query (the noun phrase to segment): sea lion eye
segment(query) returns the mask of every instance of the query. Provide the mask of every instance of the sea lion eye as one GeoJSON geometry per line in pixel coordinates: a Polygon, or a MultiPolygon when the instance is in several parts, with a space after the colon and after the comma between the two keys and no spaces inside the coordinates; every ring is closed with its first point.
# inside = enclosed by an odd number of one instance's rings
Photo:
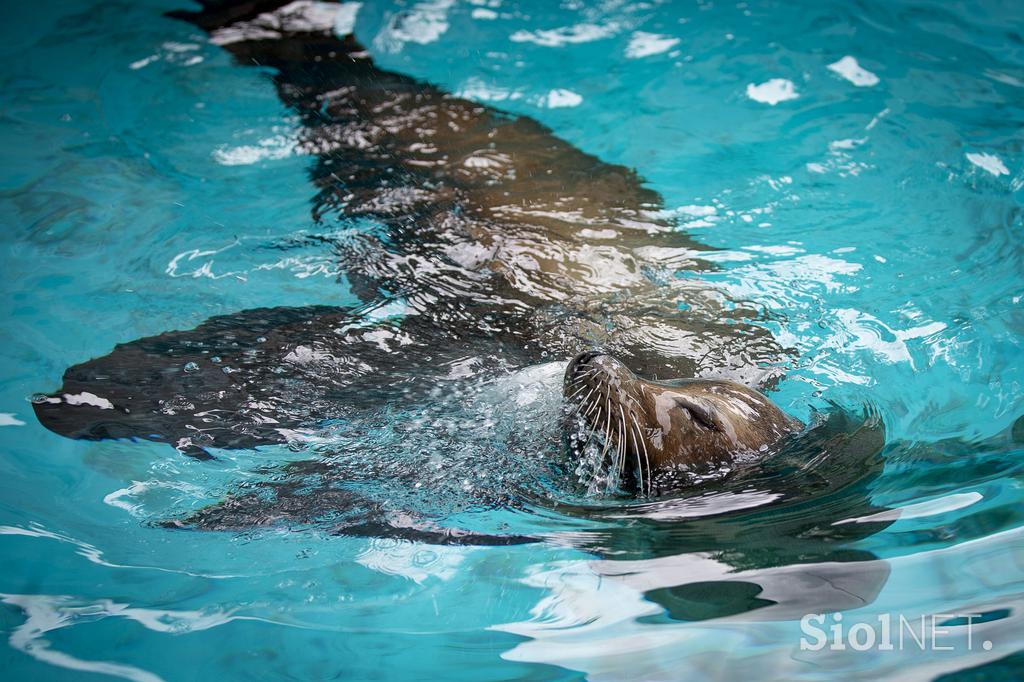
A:
{"type": "Polygon", "coordinates": [[[686,396],[677,396],[675,399],[676,404],[688,411],[693,421],[708,429],[718,431],[725,431],[724,425],[720,416],[712,405],[704,401],[686,396]]]}

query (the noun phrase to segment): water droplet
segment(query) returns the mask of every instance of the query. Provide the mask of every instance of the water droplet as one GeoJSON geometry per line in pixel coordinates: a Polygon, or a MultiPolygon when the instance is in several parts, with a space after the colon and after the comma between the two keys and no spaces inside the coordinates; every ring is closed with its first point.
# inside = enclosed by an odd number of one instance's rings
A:
{"type": "Polygon", "coordinates": [[[215,363],[219,363],[221,362],[221,358],[218,356],[213,356],[212,358],[211,356],[211,361],[215,363]]]}
{"type": "Polygon", "coordinates": [[[189,362],[183,367],[184,371],[188,373],[192,373],[201,370],[197,363],[193,362],[189,362]]]}

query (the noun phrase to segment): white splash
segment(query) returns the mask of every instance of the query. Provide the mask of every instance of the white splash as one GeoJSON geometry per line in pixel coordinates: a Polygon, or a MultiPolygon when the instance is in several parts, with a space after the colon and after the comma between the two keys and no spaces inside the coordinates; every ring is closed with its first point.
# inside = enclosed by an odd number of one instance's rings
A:
{"type": "Polygon", "coordinates": [[[616,22],[608,22],[602,25],[594,24],[581,24],[553,29],[532,31],[518,30],[509,37],[512,42],[530,42],[547,47],[562,47],[566,45],[585,43],[608,38],[619,32],[620,28],[616,22]]]}
{"type": "Polygon", "coordinates": [[[201,49],[201,45],[194,43],[182,43],[174,41],[167,41],[162,44],[162,48],[170,52],[181,53],[195,51],[201,49]]]}
{"type": "Polygon", "coordinates": [[[713,216],[717,214],[718,210],[716,206],[712,205],[701,205],[695,204],[679,206],[673,209],[659,212],[666,217],[678,217],[683,216],[695,218],[713,216]]]}
{"type": "Polygon", "coordinates": [[[346,3],[337,8],[333,26],[333,32],[338,36],[342,37],[353,33],[358,12],[362,6],[361,2],[346,3]]]}
{"type": "Polygon", "coordinates": [[[651,217],[665,219],[684,219],[678,226],[686,228],[692,228],[709,227],[715,224],[720,218],[717,207],[713,205],[683,205],[670,209],[648,212],[651,217]]]}
{"type": "Polygon", "coordinates": [[[106,495],[103,499],[104,503],[110,506],[124,510],[130,513],[134,516],[141,516],[138,513],[143,504],[132,504],[122,500],[126,497],[132,497],[147,491],[149,487],[146,483],[138,481],[133,481],[131,485],[127,487],[119,489],[106,495]]]}
{"type": "Polygon", "coordinates": [[[680,43],[680,39],[658,34],[637,31],[633,33],[625,51],[626,58],[641,58],[663,53],[680,43]]]}
{"type": "Polygon", "coordinates": [[[583,97],[577,93],[566,89],[553,89],[539,99],[538,104],[545,107],[550,108],[575,107],[582,103],[583,97]]]}
{"type": "Polygon", "coordinates": [[[132,63],[128,66],[133,70],[137,70],[143,68],[153,62],[159,59],[159,55],[154,54],[138,60],[132,63]]]}
{"type": "Polygon", "coordinates": [[[101,409],[114,409],[113,404],[108,400],[88,392],[83,392],[78,394],[64,394],[63,398],[66,403],[73,406],[84,405],[89,405],[97,407],[101,409]]]}
{"type": "Polygon", "coordinates": [[[456,93],[458,97],[480,102],[496,102],[521,99],[523,95],[521,91],[488,84],[476,77],[470,77],[456,93]]]}
{"type": "Polygon", "coordinates": [[[428,44],[437,41],[449,28],[448,11],[454,4],[454,0],[428,0],[417,3],[407,10],[392,14],[373,42],[375,47],[385,52],[394,53],[400,52],[407,43],[428,44]]]}
{"type": "Polygon", "coordinates": [[[172,258],[165,270],[166,274],[174,278],[188,276],[195,278],[205,277],[213,279],[218,279],[231,276],[240,277],[244,275],[244,271],[234,271],[217,275],[213,271],[214,259],[205,260],[199,267],[189,271],[179,272],[179,266],[183,260],[189,262],[199,258],[203,258],[216,255],[237,245],[238,240],[218,249],[193,249],[179,253],[172,258]]]}
{"type": "Polygon", "coordinates": [[[481,395],[483,399],[500,405],[512,401],[519,407],[534,405],[538,407],[557,410],[561,400],[562,379],[567,360],[558,360],[525,368],[509,375],[499,377],[484,389],[481,395]]]}
{"type": "Polygon", "coordinates": [[[300,365],[307,365],[316,361],[320,361],[329,360],[332,356],[325,351],[316,349],[306,346],[298,345],[284,357],[283,361],[293,364],[300,365]]]}
{"type": "Polygon", "coordinates": [[[906,341],[927,338],[945,330],[947,325],[941,322],[931,322],[904,330],[892,328],[871,314],[853,309],[842,308],[836,310],[835,314],[840,326],[834,341],[830,343],[842,352],[848,353],[864,350],[872,353],[878,360],[893,364],[905,362],[913,369],[917,369],[906,341]]]}
{"type": "MultiPolygon", "coordinates": [[[[254,239],[261,241],[261,237],[243,237],[218,248],[190,249],[176,254],[170,261],[165,269],[167,275],[174,278],[185,277],[218,279],[227,278],[234,278],[241,281],[247,281],[250,274],[265,271],[290,271],[298,280],[317,276],[336,278],[340,272],[336,260],[321,254],[311,255],[295,255],[280,258],[276,261],[252,265],[248,267],[220,272],[215,271],[215,256],[233,249],[246,241],[254,239]]],[[[300,230],[295,236],[300,237],[305,233],[300,230]]],[[[343,230],[335,235],[340,236],[347,231],[343,230]]]]}
{"type": "Polygon", "coordinates": [[[219,147],[213,151],[212,156],[217,163],[227,166],[250,165],[265,161],[283,159],[299,153],[298,144],[293,138],[281,135],[260,139],[256,145],[224,146],[219,147]]]}
{"type": "Polygon", "coordinates": [[[827,66],[828,69],[837,74],[857,87],[870,87],[878,84],[880,80],[877,75],[861,67],[855,58],[849,55],[843,57],[839,60],[827,66]]]}
{"type": "Polygon", "coordinates": [[[747,84],[746,95],[752,100],[773,106],[781,102],[796,99],[799,95],[793,82],[787,79],[775,78],[760,84],[747,84]]]}
{"type": "Polygon", "coordinates": [[[219,45],[224,45],[251,40],[279,39],[285,33],[329,33],[333,31],[341,5],[313,0],[296,0],[289,4],[272,11],[261,14],[249,21],[242,21],[216,30],[211,34],[210,42],[219,45]]]}
{"type": "Polygon", "coordinates": [[[201,55],[191,53],[202,49],[201,44],[191,43],[183,43],[172,41],[167,41],[162,44],[158,52],[130,63],[128,67],[134,70],[139,70],[158,60],[174,64],[179,64],[186,67],[201,63],[204,59],[201,55]]]}
{"type": "Polygon", "coordinates": [[[26,423],[18,419],[17,419],[15,413],[0,413],[0,426],[22,426],[26,423]]]}
{"type": "Polygon", "coordinates": [[[996,177],[1009,174],[1009,170],[998,156],[986,153],[967,153],[965,156],[970,163],[986,171],[996,177]]]}

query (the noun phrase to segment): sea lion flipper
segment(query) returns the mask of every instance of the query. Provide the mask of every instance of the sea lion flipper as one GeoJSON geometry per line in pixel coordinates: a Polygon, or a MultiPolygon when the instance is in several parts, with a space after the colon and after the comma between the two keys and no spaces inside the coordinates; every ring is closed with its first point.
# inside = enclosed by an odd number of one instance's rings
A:
{"type": "Polygon", "coordinates": [[[192,329],[168,332],[117,345],[111,353],[68,368],[59,391],[33,399],[37,419],[48,429],[69,438],[91,440],[134,438],[171,444],[186,456],[209,460],[212,448],[248,448],[289,442],[298,431],[318,428],[321,424],[364,411],[424,398],[444,382],[466,377],[466,371],[493,375],[540,360],[539,350],[503,345],[502,335],[513,332],[508,325],[497,331],[480,324],[444,326],[430,316],[403,315],[401,306],[378,305],[353,308],[322,306],[257,309],[211,318],[192,329]]]}

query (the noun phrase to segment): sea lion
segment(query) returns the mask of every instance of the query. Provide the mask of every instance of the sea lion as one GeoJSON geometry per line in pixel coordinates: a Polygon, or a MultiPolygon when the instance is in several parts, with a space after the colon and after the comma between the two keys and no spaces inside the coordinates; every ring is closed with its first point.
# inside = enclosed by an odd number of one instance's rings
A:
{"type": "MultiPolygon", "coordinates": [[[[584,428],[586,434],[572,434],[570,441],[576,454],[582,454],[595,435],[602,441],[599,465],[605,465],[605,454],[611,454],[610,467],[628,475],[637,492],[648,495],[665,486],[672,471],[696,476],[729,467],[739,460],[764,456],[780,439],[802,428],[803,424],[787,415],[762,394],[738,383],[723,380],[695,379],[661,382],[641,379],[613,356],[599,351],[585,351],[569,362],[564,374],[564,395],[574,406],[572,415],[584,428]]],[[[680,481],[677,475],[670,478],[675,482],[680,481]]]]}
{"type": "MultiPolygon", "coordinates": [[[[152,520],[163,527],[234,531],[263,527],[315,527],[330,533],[469,545],[551,541],[607,556],[642,558],[687,552],[717,553],[724,565],[755,567],[798,561],[858,561],[874,557],[845,554],[844,544],[877,530],[879,523],[839,524],[877,512],[864,488],[877,473],[883,433],[877,420],[850,424],[839,414],[811,427],[792,452],[802,467],[793,473],[786,452],[769,454],[760,466],[665,499],[630,500],[631,506],[585,505],[547,493],[534,481],[550,471],[561,485],[573,476],[562,467],[556,442],[512,447],[481,420],[471,456],[462,424],[450,435],[443,414],[427,409],[464,387],[597,346],[652,382],[681,376],[761,387],[779,377],[791,355],[762,324],[764,311],[692,276],[716,269],[703,255],[713,250],[678,230],[658,195],[629,168],[603,162],[569,144],[535,121],[457,97],[415,79],[377,68],[353,36],[332,33],[339,5],[301,0],[202,1],[200,11],[175,13],[205,30],[241,63],[268,68],[279,95],[300,119],[299,148],[312,154],[313,216],[322,233],[309,236],[335,250],[357,305],[258,309],[213,317],[195,327],[118,344],[110,354],[68,368],[59,390],[34,400],[39,421],[58,434],[83,439],[130,438],[168,443],[192,458],[210,458],[220,449],[291,444],[297,433],[335,423],[354,432],[347,443],[335,438],[305,460],[277,466],[232,488],[218,503],[152,520]],[[419,427],[372,411],[381,408],[416,413],[419,427]],[[366,442],[391,429],[394,433],[371,458],[366,442]],[[452,443],[437,470],[429,459],[438,443],[452,443]],[[836,500],[825,512],[808,513],[817,495],[836,500]],[[400,463],[389,449],[410,440],[425,447],[407,448],[400,463]],[[496,474],[489,483],[464,486],[482,471],[496,474]],[[567,514],[580,530],[566,532],[567,514]]],[[[647,499],[673,488],[647,470],[647,499]]],[[[287,251],[296,240],[285,236],[265,246],[287,251]]],[[[514,431],[531,431],[525,420],[514,431]]]]}
{"type": "MultiPolygon", "coordinates": [[[[353,35],[335,36],[333,18],[341,5],[308,1],[205,2],[200,12],[174,13],[199,26],[242,63],[270,68],[279,95],[301,117],[300,146],[313,154],[314,218],[332,237],[322,237],[337,252],[350,287],[364,302],[356,306],[257,309],[214,317],[190,330],[169,332],[117,345],[111,353],[67,369],[61,389],[33,400],[38,419],[54,432],[81,439],[127,438],[166,442],[193,458],[210,458],[219,449],[289,443],[297,432],[329,423],[359,423],[361,414],[387,405],[399,410],[468,382],[483,382],[554,357],[568,357],[598,345],[649,378],[724,376],[755,387],[773,379],[789,355],[759,322],[760,310],[696,279],[675,277],[680,270],[707,271],[715,267],[699,256],[710,249],[676,229],[657,195],[630,169],[600,161],[560,139],[537,122],[462,99],[411,78],[377,68],[353,35]]],[[[336,491],[347,481],[373,479],[374,469],[363,462],[348,468],[328,460],[323,471],[316,461],[286,469],[316,481],[276,484],[254,496],[241,493],[191,518],[196,527],[234,528],[315,518],[331,507],[366,510],[340,527],[409,533],[408,518],[390,522],[380,503],[336,491]]],[[[481,506],[507,504],[500,492],[476,491],[481,506]]],[[[412,523],[417,532],[433,532],[428,525],[412,523]]],[[[270,244],[288,250],[291,239],[270,244]]]]}
{"type": "MultiPolygon", "coordinates": [[[[334,35],[334,18],[343,5],[305,0],[202,1],[202,11],[172,13],[199,26],[242,63],[269,68],[280,97],[300,118],[299,147],[313,155],[314,219],[325,234],[313,236],[336,250],[349,287],[363,302],[349,308],[320,306],[250,310],[211,318],[192,330],[174,331],[117,345],[111,354],[68,368],[60,390],[34,398],[37,417],[48,429],[76,439],[136,438],[169,443],[187,455],[207,459],[215,448],[247,448],[288,441],[292,431],[342,417],[364,405],[403,402],[459,376],[489,377],[600,345],[649,378],[720,376],[758,387],[777,379],[790,355],[761,324],[764,312],[680,271],[706,272],[716,267],[699,256],[711,250],[675,228],[660,199],[631,169],[603,162],[565,142],[537,122],[457,97],[404,75],[378,69],[353,35],[334,35]]],[[[284,251],[295,246],[293,237],[266,244],[284,251]]]]}

